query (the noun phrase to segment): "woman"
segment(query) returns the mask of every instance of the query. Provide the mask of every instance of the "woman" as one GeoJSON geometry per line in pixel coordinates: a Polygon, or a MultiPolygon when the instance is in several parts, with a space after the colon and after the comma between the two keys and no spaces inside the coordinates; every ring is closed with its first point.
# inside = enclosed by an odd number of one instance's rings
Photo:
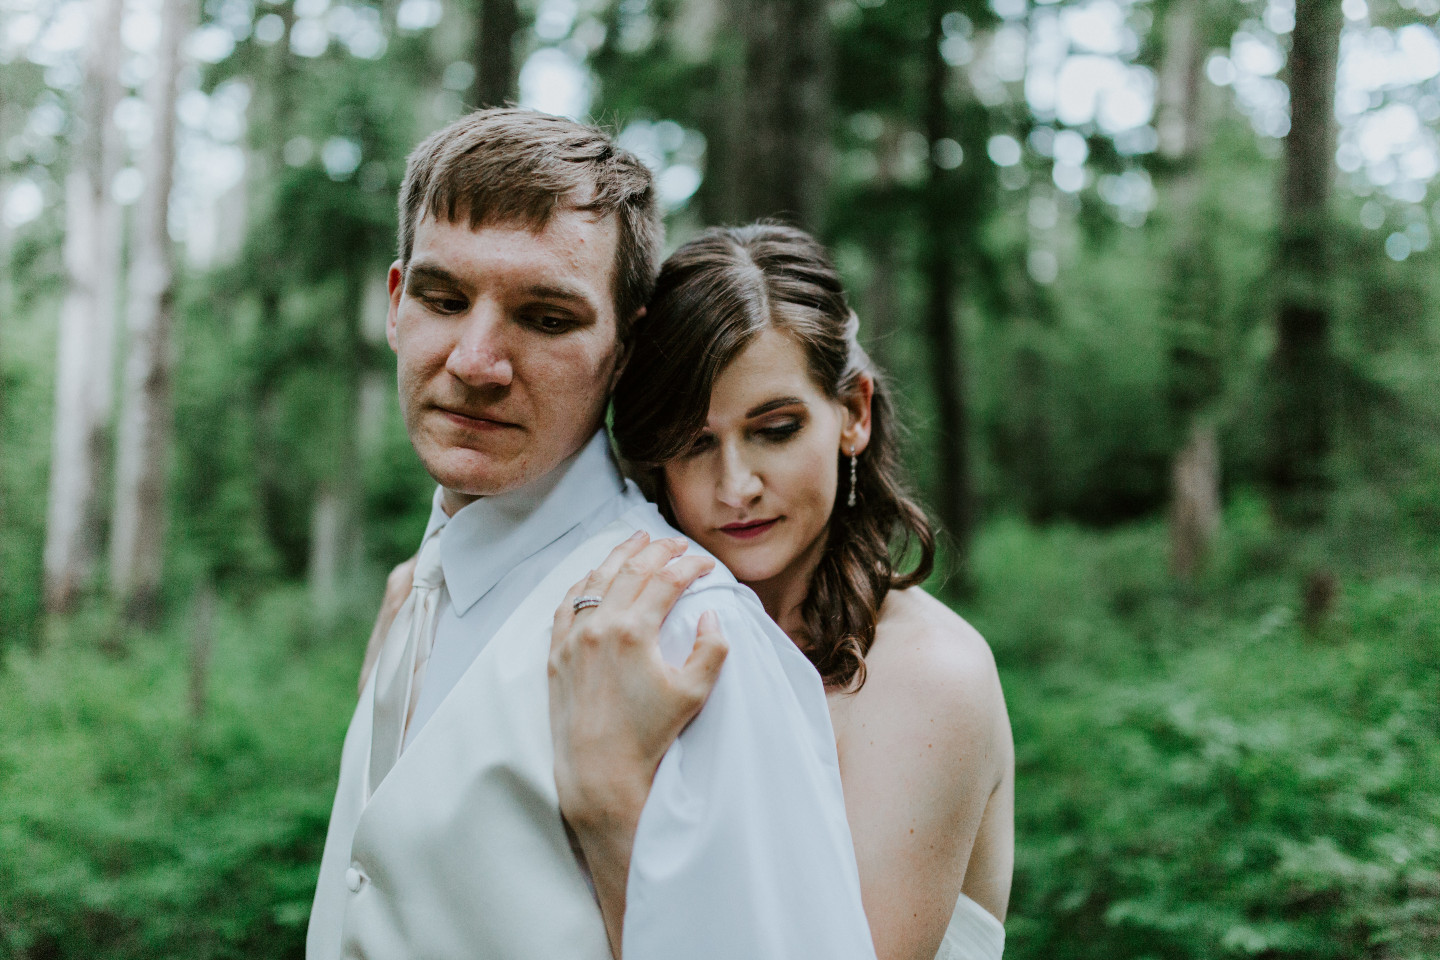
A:
{"type": "MultiPolygon", "coordinates": [[[[614,396],[613,433],[621,454],[672,524],[726,565],[809,658],[826,685],[864,902],[878,957],[950,960],[1000,956],[1013,853],[1013,747],[999,681],[987,644],[968,624],[919,588],[934,559],[931,529],[899,484],[894,417],[881,384],[856,340],[856,324],[833,266],[813,238],[791,227],[763,224],[709,231],[667,259],[614,396]],[[909,570],[898,569],[894,557],[913,556],[909,570]]],[[[709,691],[672,689],[681,674],[662,664],[654,638],[670,605],[695,572],[661,590],[641,590],[686,549],[684,543],[631,540],[571,592],[556,615],[551,658],[551,712],[561,810],[577,835],[598,889],[620,890],[619,916],[606,919],[617,930],[635,826],[659,760],[709,691]]],[[[614,895],[600,901],[615,913],[614,895]]]]}

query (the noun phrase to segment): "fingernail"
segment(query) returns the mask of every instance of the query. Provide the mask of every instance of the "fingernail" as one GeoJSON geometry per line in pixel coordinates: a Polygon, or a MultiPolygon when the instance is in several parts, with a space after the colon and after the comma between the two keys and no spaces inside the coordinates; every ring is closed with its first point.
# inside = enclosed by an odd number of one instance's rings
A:
{"type": "Polygon", "coordinates": [[[717,628],[718,624],[717,616],[713,610],[707,610],[701,614],[699,625],[700,629],[711,630],[717,628]]]}
{"type": "Polygon", "coordinates": [[[637,541],[647,536],[646,532],[643,530],[636,530],[627,540],[627,542],[637,541]]]}

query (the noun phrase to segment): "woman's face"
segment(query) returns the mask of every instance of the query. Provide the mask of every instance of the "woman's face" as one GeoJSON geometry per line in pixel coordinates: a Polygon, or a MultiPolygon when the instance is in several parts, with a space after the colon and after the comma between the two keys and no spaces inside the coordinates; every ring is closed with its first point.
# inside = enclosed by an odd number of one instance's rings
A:
{"type": "Polygon", "coordinates": [[[787,334],[766,328],[721,372],[714,385],[705,429],[685,454],[664,466],[666,488],[678,527],[723,562],[742,581],[752,586],[809,575],[822,551],[830,514],[836,503],[838,454],[868,440],[868,415],[860,436],[859,418],[840,402],[827,398],[810,377],[803,348],[787,334]]]}

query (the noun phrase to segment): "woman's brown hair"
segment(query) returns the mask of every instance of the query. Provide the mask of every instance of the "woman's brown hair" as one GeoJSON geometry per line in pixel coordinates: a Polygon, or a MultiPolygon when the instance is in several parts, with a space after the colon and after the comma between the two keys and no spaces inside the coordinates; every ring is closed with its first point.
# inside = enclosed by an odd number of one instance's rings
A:
{"type": "Polygon", "coordinates": [[[662,467],[689,448],[706,423],[712,390],[721,371],[763,330],[771,327],[791,337],[804,349],[813,382],[833,401],[850,397],[863,373],[874,379],[870,440],[858,461],[855,506],[847,507],[849,458],[837,450],[840,483],[828,526],[827,541],[801,609],[803,636],[797,640],[828,686],[857,689],[865,682],[864,658],[873,643],[881,606],[888,591],[922,583],[932,570],[936,541],[924,513],[910,498],[901,479],[894,414],[883,381],[857,342],[857,320],[849,307],[839,277],[821,245],[801,230],[765,221],[743,227],[712,229],[681,247],[664,264],[646,314],[637,322],[628,362],[614,394],[613,432],[621,455],[640,473],[642,485],[673,524],[674,518],[664,489],[662,467]],[[903,573],[898,566],[908,557],[913,565],[903,573]]]}

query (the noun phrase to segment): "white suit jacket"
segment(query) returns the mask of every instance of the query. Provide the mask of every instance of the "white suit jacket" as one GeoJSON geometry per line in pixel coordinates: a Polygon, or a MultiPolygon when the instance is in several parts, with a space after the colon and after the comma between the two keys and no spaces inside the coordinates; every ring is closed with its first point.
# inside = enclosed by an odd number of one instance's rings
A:
{"type": "MultiPolygon", "coordinates": [[[[665,536],[670,530],[649,504],[637,507],[578,547],[540,582],[490,641],[404,752],[367,804],[365,795],[374,681],[363,692],[345,741],[338,786],[307,941],[308,960],[498,958],[509,960],[605,960],[610,954],[600,912],[565,834],[554,785],[546,668],[551,619],[566,590],[637,528],[665,536]]],[[[623,950],[626,960],[751,960],[806,958],[873,960],[822,684],[810,664],[766,616],[754,595],[719,568],[683,597],[672,616],[681,626],[668,634],[692,638],[701,611],[715,609],[732,650],[708,703],[663,759],[639,823],[628,884],[623,950]]],[[[673,663],[689,650],[664,650],[673,663]]]]}

